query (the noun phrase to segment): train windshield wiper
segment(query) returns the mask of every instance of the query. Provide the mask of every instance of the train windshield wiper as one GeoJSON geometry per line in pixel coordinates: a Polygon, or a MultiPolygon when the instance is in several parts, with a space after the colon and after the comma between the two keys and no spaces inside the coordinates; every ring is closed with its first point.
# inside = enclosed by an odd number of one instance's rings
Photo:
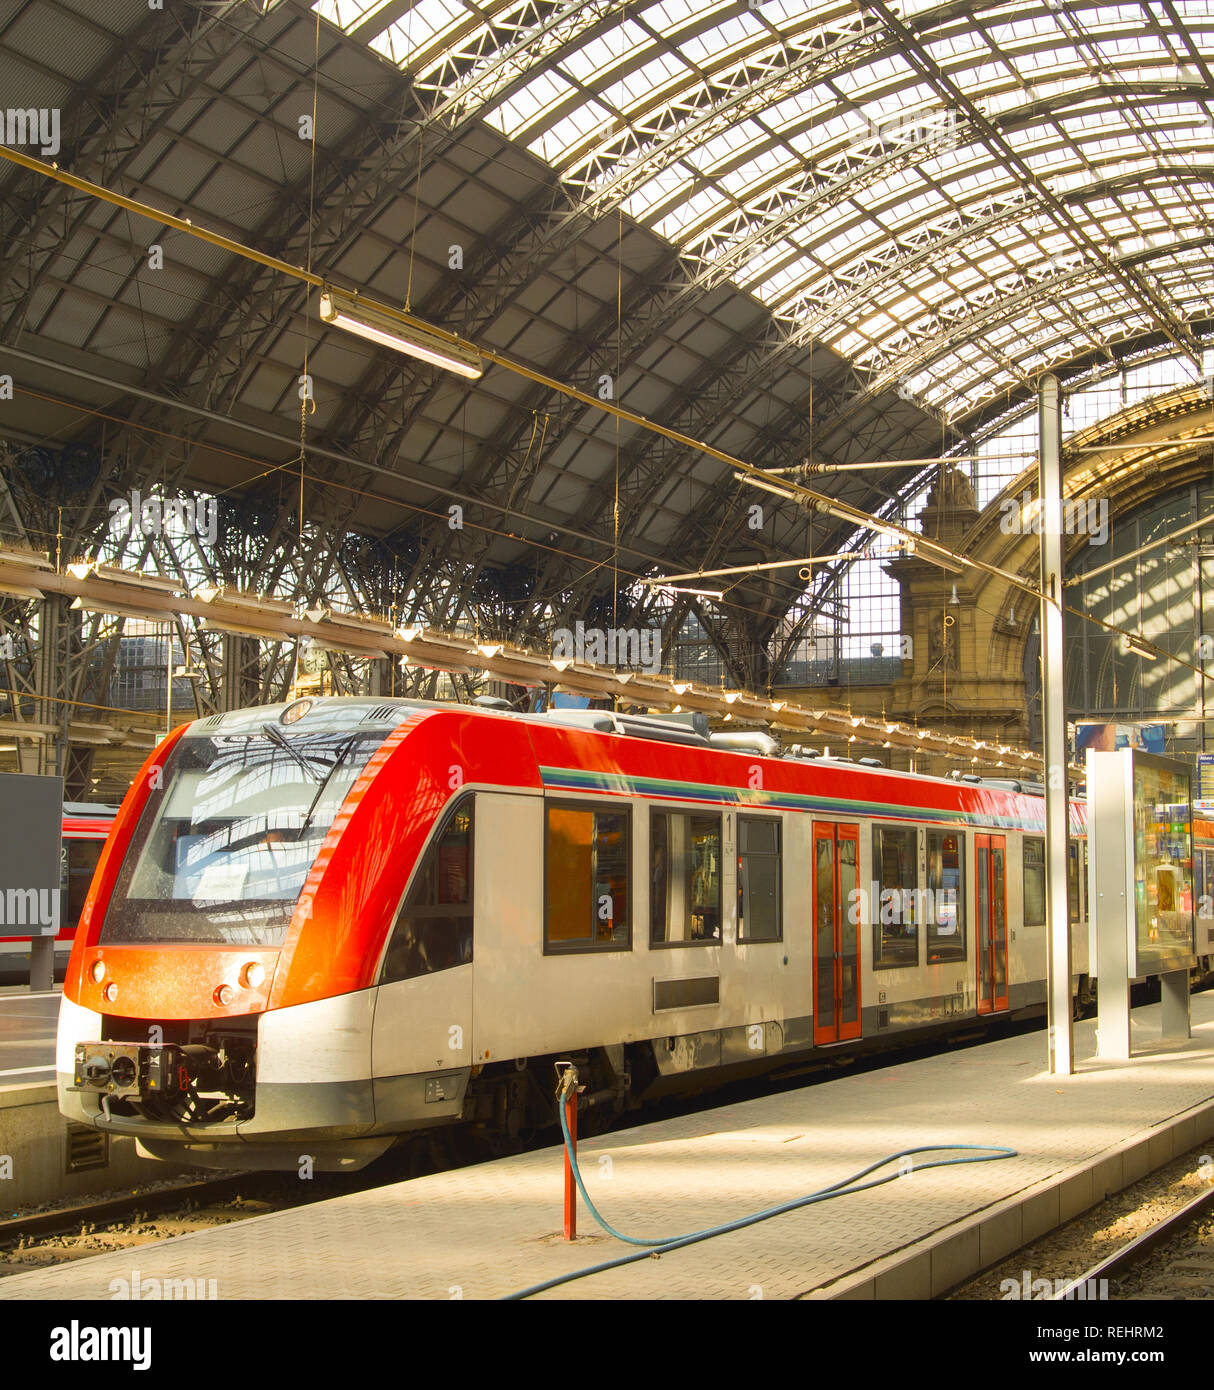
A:
{"type": "Polygon", "coordinates": [[[314,766],[306,760],[277,727],[270,723],[262,724],[263,731],[275,744],[286,752],[311,779],[321,784],[322,789],[328,780],[328,776],[322,776],[314,766]]]}
{"type": "Polygon", "coordinates": [[[299,839],[303,839],[320,800],[334,775],[345,762],[357,742],[357,735],[351,735],[335,758],[332,766],[322,780],[310,805],[299,832],[299,839]]]}

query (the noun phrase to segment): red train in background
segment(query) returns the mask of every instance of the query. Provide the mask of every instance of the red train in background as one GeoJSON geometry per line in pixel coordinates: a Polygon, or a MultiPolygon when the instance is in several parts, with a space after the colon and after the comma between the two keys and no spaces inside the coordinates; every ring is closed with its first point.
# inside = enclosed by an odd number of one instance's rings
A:
{"type": "MultiPolygon", "coordinates": [[[[106,838],[118,813],[118,808],[107,804],[65,802],[63,809],[61,893],[61,926],[56,936],[55,959],[55,979],[64,979],[77,924],[106,838]]],[[[4,935],[6,928],[0,925],[0,984],[24,983],[30,979],[30,937],[4,935]]]]}
{"type": "MultiPolygon", "coordinates": [[[[553,1119],[554,1059],[576,1058],[588,1085],[581,1102],[609,1115],[654,1096],[763,1072],[794,1073],[833,1057],[1041,1011],[1045,996],[1043,798],[1015,782],[941,779],[779,748],[767,734],[706,735],[676,721],[588,711],[527,715],[409,701],[322,697],[210,716],[173,733],[151,756],[120,809],[82,914],[61,1003],[56,1068],[63,1114],[136,1140],[149,1155],[210,1166],[357,1168],[406,1136],[458,1125],[500,1146],[553,1119]]],[[[1089,983],[1083,876],[1087,807],[1071,803],[1073,991],[1080,1000],[1089,983]]]]}

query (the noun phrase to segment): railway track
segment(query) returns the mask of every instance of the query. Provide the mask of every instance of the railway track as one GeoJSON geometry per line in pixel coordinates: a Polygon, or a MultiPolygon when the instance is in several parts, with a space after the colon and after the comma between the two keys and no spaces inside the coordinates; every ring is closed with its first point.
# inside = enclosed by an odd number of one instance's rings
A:
{"type": "Polygon", "coordinates": [[[1214,1162],[1208,1142],[1189,1151],[1029,1244],[944,1296],[948,1301],[1026,1299],[1055,1302],[1069,1291],[1072,1298],[1120,1300],[1144,1298],[1214,1299],[1214,1162]]]}
{"type": "MultiPolygon", "coordinates": [[[[305,1185],[283,1174],[243,1173],[174,1184],[18,1216],[0,1222],[0,1291],[4,1277],[117,1250],[132,1248],[340,1194],[323,1184],[315,1190],[300,1191],[305,1185]]],[[[349,1181],[342,1190],[353,1190],[349,1181]]]]}
{"type": "Polygon", "coordinates": [[[1057,1294],[1054,1299],[1106,1293],[1110,1300],[1214,1300],[1214,1186],[1198,1196],[1086,1272],[1057,1294]]]}
{"type": "MultiPolygon", "coordinates": [[[[142,1190],[0,1219],[0,1289],[6,1276],[122,1249],[137,1247],[235,1221],[488,1159],[495,1155],[461,1142],[456,1131],[437,1131],[408,1148],[394,1149],[359,1174],[319,1174],[305,1183],[291,1173],[239,1172],[159,1185],[142,1190]]],[[[990,1039],[984,1034],[967,1037],[948,1037],[901,1050],[894,1059],[885,1053],[835,1059],[814,1068],[815,1075],[777,1076],[730,1083],[710,1092],[662,1100],[618,1118],[612,1129],[633,1128],[680,1114],[709,1110],[779,1091],[808,1088],[837,1076],[868,1070],[923,1055],[959,1050],[990,1039]]],[[[558,1130],[518,1146],[522,1148],[560,1147],[558,1130]]],[[[1008,1024],[1009,1034],[1039,1028],[1036,1020],[1008,1024]]]]}

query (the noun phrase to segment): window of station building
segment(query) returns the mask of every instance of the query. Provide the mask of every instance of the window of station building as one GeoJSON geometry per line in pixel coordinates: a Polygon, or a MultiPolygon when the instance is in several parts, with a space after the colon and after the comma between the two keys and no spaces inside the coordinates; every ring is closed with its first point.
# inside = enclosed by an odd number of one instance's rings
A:
{"type": "Polygon", "coordinates": [[[874,969],[918,966],[918,831],[914,828],[875,826],[872,831],[873,881],[869,890],[869,910],[872,922],[874,969]]]}
{"type": "Polygon", "coordinates": [[[781,865],[782,828],[778,819],[738,817],[738,941],[743,942],[778,941],[782,939],[781,900],[782,888],[781,865]]]}
{"type": "Polygon", "coordinates": [[[1023,925],[1045,925],[1046,917],[1045,848],[1043,837],[1025,837],[1023,841],[1023,925]]]}
{"type": "Polygon", "coordinates": [[[630,881],[630,812],[559,804],[549,804],[546,809],[545,879],[545,952],[627,949],[631,946],[629,889],[630,881]]]}
{"type": "Polygon", "coordinates": [[[473,957],[474,796],[463,796],[448,813],[438,836],[430,845],[395,925],[382,972],[381,984],[414,978],[469,963],[473,957]]]}
{"type": "Polygon", "coordinates": [[[930,909],[926,914],[927,964],[962,961],[967,958],[965,922],[965,836],[958,832],[929,831],[927,835],[927,887],[930,893],[930,909]]]}
{"type": "Polygon", "coordinates": [[[650,873],[651,946],[671,946],[720,943],[721,937],[722,898],[721,877],[721,816],[654,811],[651,818],[650,873]]]}

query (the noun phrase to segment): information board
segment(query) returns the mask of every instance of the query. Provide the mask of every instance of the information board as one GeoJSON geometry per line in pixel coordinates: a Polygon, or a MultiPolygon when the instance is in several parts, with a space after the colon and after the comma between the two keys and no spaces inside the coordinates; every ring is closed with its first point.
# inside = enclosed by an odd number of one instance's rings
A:
{"type": "Polygon", "coordinates": [[[1194,805],[1197,810],[1214,810],[1214,753],[1202,753],[1197,755],[1197,784],[1194,805]]]}
{"type": "Polygon", "coordinates": [[[61,873],[63,781],[58,777],[0,773],[0,938],[30,938],[57,934],[61,918],[61,873]]]}

